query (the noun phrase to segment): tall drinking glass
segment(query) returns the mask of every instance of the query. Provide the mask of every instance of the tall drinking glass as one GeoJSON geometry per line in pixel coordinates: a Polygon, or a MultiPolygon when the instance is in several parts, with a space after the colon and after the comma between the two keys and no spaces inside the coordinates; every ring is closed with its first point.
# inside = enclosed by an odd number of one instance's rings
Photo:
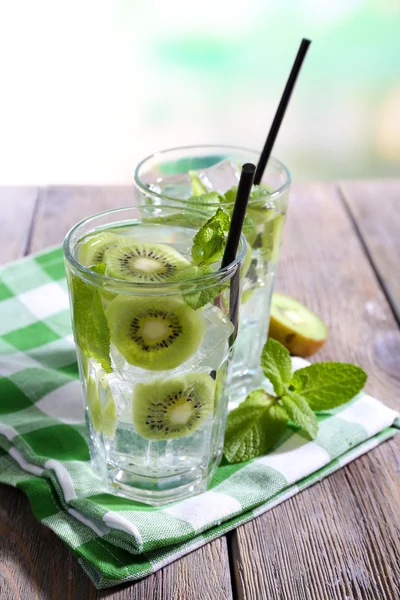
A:
{"type": "Polygon", "coordinates": [[[221,458],[231,374],[230,362],[237,329],[236,307],[240,302],[240,275],[246,251],[246,241],[242,235],[237,259],[227,267],[199,277],[191,274],[190,252],[195,234],[209,216],[197,210],[181,210],[174,207],[142,206],[100,213],[82,221],[70,230],[63,242],[75,341],[84,396],[92,462],[97,472],[122,495],[155,505],[173,501],[205,490],[221,458]]]}
{"type": "MultiPolygon", "coordinates": [[[[233,380],[230,392],[231,400],[230,406],[234,407],[247,393],[261,382],[260,355],[268,333],[272,292],[279,259],[283,230],[288,203],[288,197],[291,180],[288,169],[278,160],[270,158],[261,183],[263,187],[261,196],[250,198],[243,230],[248,244],[238,337],[233,358],[233,380]]],[[[221,204],[228,212],[232,211],[235,194],[227,194],[227,200],[215,194],[214,199],[201,194],[214,190],[222,195],[238,184],[241,165],[247,162],[258,163],[259,152],[241,148],[221,146],[190,146],[158,152],[142,160],[137,167],[134,175],[136,202],[158,206],[165,203],[189,207],[194,205],[213,214],[221,204]]]]}

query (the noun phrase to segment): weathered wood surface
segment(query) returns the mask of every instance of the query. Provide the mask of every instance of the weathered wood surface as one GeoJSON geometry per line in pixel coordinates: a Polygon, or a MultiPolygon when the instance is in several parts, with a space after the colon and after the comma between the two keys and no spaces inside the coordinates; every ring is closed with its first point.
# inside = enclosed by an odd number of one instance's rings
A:
{"type": "Polygon", "coordinates": [[[341,192],[350,212],[360,236],[364,243],[370,259],[380,278],[380,282],[384,289],[399,323],[400,323],[400,189],[398,180],[389,180],[384,182],[380,181],[362,182],[348,182],[340,185],[341,192]]]}
{"type": "MultiPolygon", "coordinates": [[[[0,485],[0,599],[82,599],[90,598],[179,600],[233,598],[252,600],[394,599],[400,597],[400,573],[399,522],[400,504],[398,438],[384,444],[323,481],[228,535],[198,550],[138,583],[100,592],[96,591],[66,547],[47,529],[36,522],[22,493],[0,485]]],[[[277,289],[295,296],[322,315],[330,327],[330,339],[317,360],[348,360],[359,364],[369,372],[368,390],[392,406],[400,408],[400,380],[388,375],[377,362],[374,343],[378,335],[398,334],[399,329],[384,293],[400,303],[400,293],[391,280],[393,254],[385,244],[398,245],[400,233],[390,223],[397,190],[400,196],[400,182],[374,183],[373,192],[368,194],[369,182],[343,185],[307,184],[294,187],[277,285],[277,289]],[[368,217],[375,208],[373,201],[364,206],[363,197],[379,198],[379,211],[368,217]],[[380,246],[379,236],[385,231],[384,251],[380,246]],[[387,209],[384,200],[392,197],[387,209]],[[390,224],[382,227],[378,221],[390,224]]],[[[61,242],[67,230],[80,219],[104,209],[132,203],[131,188],[63,188],[0,190],[0,199],[7,210],[0,211],[0,231],[7,229],[7,260],[61,242]],[[2,199],[13,197],[14,206],[2,199]]]]}
{"type": "Polygon", "coordinates": [[[38,188],[30,187],[0,187],[0,229],[1,249],[0,264],[4,264],[22,256],[26,253],[27,247],[30,237],[30,229],[32,225],[38,194],[38,188]]]}
{"type": "MultiPolygon", "coordinates": [[[[398,324],[400,325],[400,190],[397,180],[383,182],[348,182],[340,186],[342,196],[347,207],[357,233],[363,244],[381,285],[384,290],[398,324]]],[[[393,375],[400,374],[400,334],[384,333],[377,336],[375,343],[375,352],[379,363],[385,372],[393,375]]]]}
{"type": "MultiPolygon", "coordinates": [[[[238,598],[345,600],[349,599],[392,599],[400,597],[400,523],[400,467],[398,455],[399,439],[395,438],[280,506],[231,533],[228,540],[233,558],[235,590],[238,598]]],[[[276,289],[296,297],[322,316],[329,326],[329,341],[315,359],[351,361],[363,367],[369,374],[367,390],[394,408],[400,409],[400,381],[390,377],[377,365],[374,353],[374,342],[377,334],[399,331],[396,322],[341,201],[339,192],[334,185],[309,184],[296,187],[289,213],[276,289]]]]}

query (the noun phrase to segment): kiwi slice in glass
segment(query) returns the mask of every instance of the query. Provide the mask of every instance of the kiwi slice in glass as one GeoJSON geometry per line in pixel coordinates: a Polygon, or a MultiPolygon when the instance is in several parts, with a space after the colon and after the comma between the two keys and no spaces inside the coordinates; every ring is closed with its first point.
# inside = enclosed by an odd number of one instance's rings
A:
{"type": "Polygon", "coordinates": [[[105,253],[104,257],[107,267],[107,275],[114,278],[144,283],[163,282],[173,277],[179,269],[186,267],[191,263],[172,247],[162,244],[154,244],[146,243],[125,239],[123,244],[119,244],[108,249],[105,253]]]}
{"type": "Polygon", "coordinates": [[[107,391],[107,392],[102,410],[102,421],[101,421],[103,433],[110,439],[114,438],[117,426],[117,411],[115,401],[110,390],[107,391]]]}
{"type": "Polygon", "coordinates": [[[262,254],[265,259],[274,263],[278,262],[282,240],[283,230],[285,219],[285,215],[279,214],[272,219],[264,224],[264,226],[262,234],[261,249],[262,254]]]}
{"type": "Polygon", "coordinates": [[[90,375],[87,381],[86,396],[86,400],[91,421],[94,428],[99,435],[101,431],[102,411],[100,398],[98,386],[96,380],[90,375]]]}
{"type": "Polygon", "coordinates": [[[325,323],[313,312],[296,300],[292,298],[279,293],[274,293],[272,297],[271,312],[269,332],[269,336],[283,344],[293,355],[303,357],[310,356],[318,351],[324,344],[328,335],[328,329],[325,323]]]}
{"type": "Polygon", "coordinates": [[[175,378],[165,381],[161,380],[146,384],[139,383],[135,386],[132,401],[132,417],[134,426],[138,434],[148,440],[166,440],[189,436],[200,426],[211,412],[214,405],[215,382],[208,373],[192,373],[185,376],[175,378]]]}
{"type": "Polygon", "coordinates": [[[125,241],[125,238],[114,233],[104,231],[87,237],[80,245],[78,253],[78,259],[81,264],[88,267],[104,262],[104,254],[106,250],[125,241]]]}
{"type": "Polygon", "coordinates": [[[186,361],[196,352],[204,337],[205,331],[205,323],[201,312],[193,310],[181,297],[134,297],[119,295],[110,304],[106,312],[106,316],[111,334],[111,341],[129,364],[151,370],[166,370],[175,368],[186,361]]]}

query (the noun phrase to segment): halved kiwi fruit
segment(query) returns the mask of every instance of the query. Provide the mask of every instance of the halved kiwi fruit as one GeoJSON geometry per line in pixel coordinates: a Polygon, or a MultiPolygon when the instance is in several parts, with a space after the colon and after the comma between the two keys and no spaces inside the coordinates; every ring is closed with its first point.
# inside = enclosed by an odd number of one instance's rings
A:
{"type": "Polygon", "coordinates": [[[112,342],[128,363],[145,369],[156,370],[165,370],[172,369],[183,363],[195,353],[203,340],[205,332],[204,316],[187,305],[183,299],[172,297],[132,297],[120,295],[111,302],[106,312],[112,342]]]}
{"type": "Polygon", "coordinates": [[[185,376],[175,378],[165,381],[161,380],[146,384],[137,384],[134,389],[132,404],[132,419],[137,433],[147,440],[165,440],[189,436],[198,428],[210,413],[214,404],[215,382],[208,373],[192,373],[185,376]]]}
{"type": "Polygon", "coordinates": [[[78,254],[78,259],[81,264],[88,267],[104,262],[104,254],[106,250],[125,241],[125,238],[114,233],[104,231],[97,234],[91,235],[81,244],[78,254]]]}
{"type": "Polygon", "coordinates": [[[318,316],[296,300],[290,297],[275,292],[272,297],[270,325],[269,330],[269,336],[283,344],[293,355],[304,357],[310,356],[318,351],[324,344],[328,335],[328,329],[326,325],[318,316]]]}
{"type": "Polygon", "coordinates": [[[130,240],[126,239],[124,243],[108,249],[104,256],[107,267],[107,275],[115,278],[137,282],[149,283],[154,282],[163,282],[173,277],[179,269],[186,267],[191,263],[172,247],[162,244],[156,244],[137,242],[133,239],[130,240]]]}

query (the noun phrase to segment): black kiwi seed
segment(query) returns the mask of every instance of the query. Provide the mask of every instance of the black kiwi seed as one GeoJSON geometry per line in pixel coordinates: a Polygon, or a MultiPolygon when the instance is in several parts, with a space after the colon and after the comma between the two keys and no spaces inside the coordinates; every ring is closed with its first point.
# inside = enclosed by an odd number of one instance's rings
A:
{"type": "Polygon", "coordinates": [[[150,310],[134,317],[130,325],[129,333],[132,340],[141,345],[142,349],[148,352],[160,348],[167,348],[173,344],[174,340],[180,336],[182,332],[182,327],[179,319],[175,314],[160,310],[150,310]],[[145,339],[141,333],[142,326],[149,318],[153,320],[164,320],[168,319],[170,322],[168,326],[172,331],[167,335],[166,339],[153,343],[145,339]]]}
{"type": "MultiPolygon", "coordinates": [[[[150,429],[159,431],[164,430],[167,434],[171,432],[176,433],[180,432],[182,426],[174,426],[170,424],[166,425],[164,423],[165,414],[169,412],[165,406],[171,407],[184,397],[187,402],[193,402],[193,398],[191,395],[183,393],[175,393],[165,398],[163,403],[153,401],[149,405],[147,411],[146,424],[150,429]]],[[[196,410],[188,419],[185,426],[190,428],[196,419],[200,419],[203,417],[196,410]]],[[[202,409],[202,403],[198,401],[193,405],[191,405],[193,409],[202,409]]]]}
{"type": "Polygon", "coordinates": [[[138,249],[136,248],[126,253],[118,259],[118,261],[121,272],[127,275],[133,275],[139,279],[150,281],[153,279],[152,274],[145,271],[136,269],[135,266],[135,262],[131,263],[131,259],[146,258],[152,259],[159,263],[162,268],[157,274],[158,276],[162,275],[167,278],[174,274],[177,269],[176,265],[172,264],[162,253],[155,253],[153,250],[144,248],[138,249]]]}

